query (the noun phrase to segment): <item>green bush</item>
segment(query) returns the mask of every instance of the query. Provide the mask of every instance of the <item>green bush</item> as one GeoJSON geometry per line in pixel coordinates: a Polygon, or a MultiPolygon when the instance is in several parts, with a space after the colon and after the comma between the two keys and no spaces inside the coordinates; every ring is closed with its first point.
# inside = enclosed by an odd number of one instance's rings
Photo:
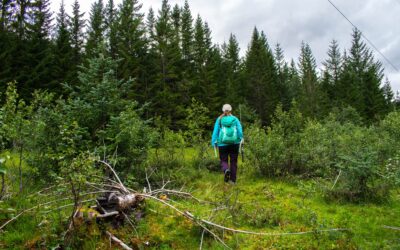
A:
{"type": "Polygon", "coordinates": [[[270,176],[279,176],[287,174],[299,172],[301,169],[297,153],[297,149],[300,141],[300,133],[304,127],[305,123],[303,117],[296,107],[294,102],[293,107],[290,111],[286,112],[282,110],[282,106],[278,106],[274,117],[271,126],[266,130],[255,125],[246,130],[246,135],[250,161],[254,162],[255,167],[257,167],[263,175],[270,176]]]}
{"type": "MultiPolygon", "coordinates": [[[[398,113],[394,112],[388,115],[379,127],[372,126],[368,127],[353,123],[335,113],[331,114],[328,118],[321,122],[312,120],[304,121],[300,113],[293,109],[287,112],[278,107],[272,125],[266,130],[256,125],[250,126],[247,132],[249,155],[250,160],[260,171],[264,176],[298,175],[305,177],[314,177],[318,176],[332,181],[329,186],[325,189],[327,197],[352,201],[381,200],[387,198],[391,189],[399,184],[398,157],[400,134],[400,117],[398,113]]],[[[357,115],[349,109],[345,112],[356,120],[357,115]]]]}
{"type": "MultiPolygon", "coordinates": [[[[136,107],[136,103],[129,106],[116,117],[111,117],[110,123],[109,123],[104,131],[99,132],[104,141],[103,145],[98,145],[99,154],[112,162],[118,172],[121,173],[122,177],[132,176],[136,178],[139,176],[144,176],[145,161],[146,161],[149,149],[151,148],[157,135],[156,131],[148,126],[139,116],[136,107]]],[[[102,139],[98,142],[101,143],[102,139]]]]}

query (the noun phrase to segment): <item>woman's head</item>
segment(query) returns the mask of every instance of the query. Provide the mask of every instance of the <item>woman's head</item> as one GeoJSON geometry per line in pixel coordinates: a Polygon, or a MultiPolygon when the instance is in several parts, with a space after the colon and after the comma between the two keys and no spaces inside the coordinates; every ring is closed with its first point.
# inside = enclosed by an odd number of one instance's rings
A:
{"type": "Polygon", "coordinates": [[[225,114],[230,114],[232,112],[232,108],[230,104],[224,104],[222,108],[222,110],[224,113],[225,114]]]}

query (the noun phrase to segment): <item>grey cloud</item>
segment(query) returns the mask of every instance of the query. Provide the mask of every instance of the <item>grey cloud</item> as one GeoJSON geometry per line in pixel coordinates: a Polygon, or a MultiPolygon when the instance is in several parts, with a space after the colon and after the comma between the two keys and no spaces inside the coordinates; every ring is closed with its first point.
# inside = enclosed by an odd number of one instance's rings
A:
{"type": "MultiPolygon", "coordinates": [[[[326,59],[327,50],[332,39],[338,40],[341,50],[350,48],[351,40],[352,26],[331,6],[327,0],[188,0],[194,17],[199,13],[205,22],[207,21],[212,31],[214,42],[221,44],[228,39],[230,33],[235,34],[241,47],[241,55],[244,55],[251,38],[252,31],[255,25],[266,33],[269,42],[272,48],[279,42],[285,51],[287,60],[293,59],[297,60],[299,54],[301,40],[309,43],[319,64],[326,59]]],[[[363,33],[400,69],[400,23],[400,3],[396,0],[331,0],[352,22],[360,28],[363,33]]],[[[400,73],[397,72],[376,52],[374,56],[384,64],[386,74],[392,83],[393,89],[400,90],[400,73]]],[[[146,13],[151,5],[156,11],[161,5],[161,0],[139,0],[143,5],[142,11],[146,13]]],[[[85,1],[80,1],[83,11],[89,12],[90,3],[95,0],[85,1]]],[[[60,0],[52,0],[53,10],[58,10],[60,0]]],[[[183,6],[185,0],[170,0],[171,5],[179,4],[183,6]]],[[[74,0],[64,0],[67,6],[71,5],[74,0]]],[[[115,0],[118,4],[123,0],[115,0]]]]}

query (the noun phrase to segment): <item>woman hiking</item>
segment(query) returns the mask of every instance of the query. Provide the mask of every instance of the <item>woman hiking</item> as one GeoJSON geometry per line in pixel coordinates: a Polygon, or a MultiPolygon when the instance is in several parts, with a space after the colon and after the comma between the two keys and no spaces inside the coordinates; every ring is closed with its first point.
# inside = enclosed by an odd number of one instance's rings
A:
{"type": "Polygon", "coordinates": [[[221,168],[224,174],[224,181],[227,182],[236,183],[237,166],[237,162],[239,153],[239,147],[241,142],[243,138],[243,133],[241,124],[238,118],[232,115],[232,108],[230,104],[224,104],[222,108],[223,114],[218,117],[215,123],[211,142],[213,147],[218,147],[220,160],[221,168]]]}

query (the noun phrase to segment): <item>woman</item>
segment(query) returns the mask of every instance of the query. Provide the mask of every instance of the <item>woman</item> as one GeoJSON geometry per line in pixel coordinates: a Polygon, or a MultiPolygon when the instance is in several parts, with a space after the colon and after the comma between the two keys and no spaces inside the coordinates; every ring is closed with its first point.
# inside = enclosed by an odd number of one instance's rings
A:
{"type": "Polygon", "coordinates": [[[221,168],[224,174],[224,182],[229,182],[236,183],[237,165],[237,161],[238,159],[240,142],[242,141],[243,137],[243,133],[241,124],[238,118],[232,115],[232,107],[228,104],[224,104],[222,109],[223,113],[222,115],[218,117],[215,123],[211,142],[213,147],[218,147],[221,166],[221,168]],[[230,159],[229,164],[228,163],[229,157],[230,159]]]}

